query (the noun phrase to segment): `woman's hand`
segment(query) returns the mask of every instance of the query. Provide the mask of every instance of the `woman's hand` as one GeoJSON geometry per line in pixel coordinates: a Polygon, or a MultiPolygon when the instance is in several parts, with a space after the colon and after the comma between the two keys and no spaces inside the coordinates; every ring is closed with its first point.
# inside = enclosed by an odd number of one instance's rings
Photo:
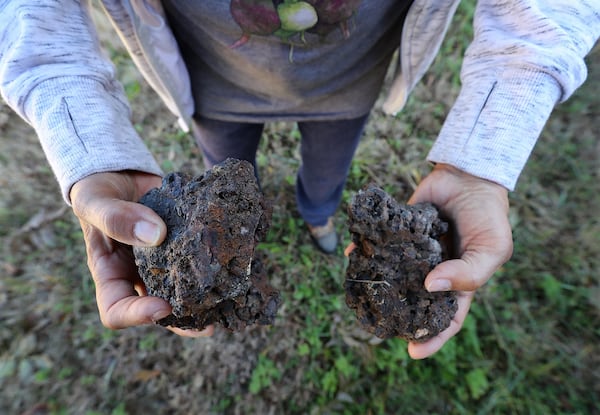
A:
{"type": "Polygon", "coordinates": [[[425,286],[428,291],[442,291],[453,290],[458,291],[458,310],[450,326],[436,337],[423,343],[409,342],[408,350],[411,357],[415,359],[425,358],[435,353],[452,337],[460,330],[468,312],[475,290],[485,284],[494,273],[511,257],[513,248],[512,233],[508,218],[508,192],[504,187],[489,181],[472,176],[448,165],[438,164],[434,169],[419,185],[410,199],[408,203],[430,202],[437,206],[443,218],[449,221],[455,237],[452,248],[457,259],[450,259],[439,264],[426,277],[425,286]]]}
{"type": "MultiPolygon", "coordinates": [[[[157,297],[148,296],[144,285],[137,272],[131,246],[158,246],[166,237],[166,226],[159,216],[151,209],[136,202],[149,190],[161,186],[161,177],[139,172],[125,171],[94,174],[79,181],[72,187],[70,195],[75,215],[79,218],[86,245],[88,263],[96,288],[96,297],[101,321],[106,328],[119,329],[155,322],[171,314],[171,306],[164,300],[157,297]]],[[[210,336],[214,328],[211,326],[202,331],[186,330],[175,328],[168,328],[177,334],[188,337],[210,336]]]]}

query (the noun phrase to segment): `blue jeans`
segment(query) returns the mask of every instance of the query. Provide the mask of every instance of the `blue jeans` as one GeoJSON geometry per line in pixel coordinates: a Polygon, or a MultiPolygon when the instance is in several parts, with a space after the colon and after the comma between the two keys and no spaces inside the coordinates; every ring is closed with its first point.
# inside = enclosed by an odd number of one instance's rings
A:
{"type": "MultiPolygon", "coordinates": [[[[334,214],[339,205],[351,162],[368,118],[368,114],[357,118],[346,120],[298,122],[298,127],[302,137],[301,146],[301,166],[297,174],[296,195],[298,209],[305,222],[314,226],[324,225],[329,217],[334,214]]],[[[256,153],[264,127],[263,123],[243,123],[223,121],[196,117],[194,128],[194,135],[203,155],[205,165],[207,169],[229,157],[250,161],[254,166],[256,171],[256,153]]]]}

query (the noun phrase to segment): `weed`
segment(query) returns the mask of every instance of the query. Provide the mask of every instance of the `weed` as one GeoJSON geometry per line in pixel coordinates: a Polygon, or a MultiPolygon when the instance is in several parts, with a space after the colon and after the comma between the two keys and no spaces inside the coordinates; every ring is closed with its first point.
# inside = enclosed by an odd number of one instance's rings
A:
{"type": "Polygon", "coordinates": [[[258,393],[263,389],[272,385],[272,383],[281,378],[281,372],[273,361],[263,355],[260,354],[258,362],[253,371],[249,386],[249,391],[254,394],[258,393]]]}

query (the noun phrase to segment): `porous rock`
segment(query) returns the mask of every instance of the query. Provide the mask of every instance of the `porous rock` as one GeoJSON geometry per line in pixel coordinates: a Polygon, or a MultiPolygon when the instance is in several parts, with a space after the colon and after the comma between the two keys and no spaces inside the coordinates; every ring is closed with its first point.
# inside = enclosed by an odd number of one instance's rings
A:
{"type": "Polygon", "coordinates": [[[428,292],[424,287],[424,280],[428,273],[445,258],[445,254],[439,239],[448,229],[448,224],[439,218],[436,207],[429,203],[410,205],[400,204],[383,190],[373,185],[368,185],[356,194],[348,208],[350,234],[356,247],[350,254],[345,283],[346,303],[354,311],[362,327],[380,338],[400,337],[410,341],[423,342],[435,336],[448,327],[457,309],[456,292],[428,292]]]}
{"type": "Polygon", "coordinates": [[[159,247],[134,247],[134,254],[139,273],[150,295],[165,299],[172,305],[172,314],[157,322],[162,325],[190,329],[202,329],[215,322],[231,330],[238,331],[250,324],[272,324],[279,304],[279,293],[270,285],[257,257],[256,245],[265,236],[270,223],[270,209],[259,189],[252,165],[245,161],[229,159],[200,176],[194,177],[181,173],[172,173],[163,178],[162,187],[150,190],[139,202],[151,208],[167,223],[167,233],[165,241],[159,247]]]}

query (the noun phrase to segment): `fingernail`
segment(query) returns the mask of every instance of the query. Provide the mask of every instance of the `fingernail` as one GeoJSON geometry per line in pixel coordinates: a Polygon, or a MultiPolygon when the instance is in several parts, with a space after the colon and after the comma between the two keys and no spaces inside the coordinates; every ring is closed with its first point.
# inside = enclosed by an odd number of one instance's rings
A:
{"type": "Polygon", "coordinates": [[[134,233],[135,237],[141,241],[150,245],[156,245],[160,237],[161,230],[159,226],[153,223],[145,221],[139,221],[134,226],[134,233]]]}
{"type": "Polygon", "coordinates": [[[438,279],[430,282],[427,287],[426,287],[429,292],[448,291],[452,289],[451,282],[448,280],[442,279],[438,279]]]}
{"type": "Polygon", "coordinates": [[[161,309],[157,311],[152,315],[152,321],[155,322],[156,322],[170,315],[171,314],[171,310],[167,309],[161,309]]]}

